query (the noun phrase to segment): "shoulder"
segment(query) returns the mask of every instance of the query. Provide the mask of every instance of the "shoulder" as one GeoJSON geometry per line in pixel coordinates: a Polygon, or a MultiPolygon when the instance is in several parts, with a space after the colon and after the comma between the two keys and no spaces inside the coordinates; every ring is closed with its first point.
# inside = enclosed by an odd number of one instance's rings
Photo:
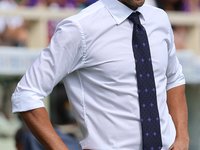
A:
{"type": "Polygon", "coordinates": [[[101,1],[98,1],[96,2],[82,10],[77,14],[66,19],[69,20],[76,22],[79,22],[83,20],[88,19],[94,16],[96,17],[96,13],[97,15],[101,9],[105,7],[104,6],[101,1]]]}
{"type": "Polygon", "coordinates": [[[102,14],[102,11],[105,11],[105,8],[101,1],[98,1],[96,2],[82,10],[77,14],[69,17],[63,20],[58,24],[57,28],[60,27],[66,26],[68,24],[72,24],[77,27],[77,29],[81,30],[81,27],[82,29],[85,25],[86,26],[93,24],[91,23],[98,19],[98,16],[99,18],[102,14]]]}
{"type": "Polygon", "coordinates": [[[149,23],[156,24],[158,26],[160,26],[167,27],[167,28],[171,26],[170,23],[167,13],[163,10],[159,8],[152,6],[148,5],[144,5],[141,10],[142,11],[146,21],[149,23]]]}
{"type": "Polygon", "coordinates": [[[164,10],[154,6],[148,5],[144,5],[142,9],[147,17],[151,18],[154,17],[163,18],[163,16],[166,20],[168,17],[168,16],[166,12],[164,10]]]}

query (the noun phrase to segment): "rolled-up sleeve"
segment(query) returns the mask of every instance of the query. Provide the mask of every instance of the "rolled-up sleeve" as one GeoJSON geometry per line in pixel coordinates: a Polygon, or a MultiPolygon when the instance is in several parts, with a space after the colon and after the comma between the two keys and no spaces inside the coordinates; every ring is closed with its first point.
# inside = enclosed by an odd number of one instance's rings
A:
{"type": "Polygon", "coordinates": [[[167,79],[167,83],[166,90],[168,90],[181,85],[185,84],[185,78],[182,72],[182,67],[178,60],[176,56],[176,50],[174,41],[174,37],[172,29],[170,23],[169,26],[169,31],[168,38],[169,36],[168,47],[169,51],[168,52],[168,65],[166,73],[167,79]]]}
{"type": "Polygon", "coordinates": [[[78,23],[75,23],[67,19],[65,19],[58,25],[48,47],[43,50],[40,55],[37,59],[25,74],[20,81],[17,86],[12,96],[12,108],[13,113],[26,111],[42,107],[44,107],[43,99],[51,93],[55,85],[60,81],[67,75],[83,66],[83,60],[84,50],[83,39],[78,23]]]}

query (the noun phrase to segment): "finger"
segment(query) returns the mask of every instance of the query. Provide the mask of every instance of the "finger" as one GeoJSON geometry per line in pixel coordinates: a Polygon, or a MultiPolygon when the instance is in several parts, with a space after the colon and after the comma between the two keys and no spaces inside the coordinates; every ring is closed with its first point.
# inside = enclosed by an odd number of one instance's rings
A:
{"type": "Polygon", "coordinates": [[[174,149],[174,145],[172,145],[169,149],[169,150],[173,150],[174,149]]]}

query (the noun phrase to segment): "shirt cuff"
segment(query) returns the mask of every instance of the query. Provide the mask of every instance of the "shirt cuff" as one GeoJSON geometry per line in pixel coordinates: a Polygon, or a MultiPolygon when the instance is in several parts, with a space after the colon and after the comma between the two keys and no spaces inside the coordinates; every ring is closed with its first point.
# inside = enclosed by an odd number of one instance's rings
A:
{"type": "Polygon", "coordinates": [[[186,84],[185,79],[183,74],[181,77],[174,82],[168,83],[166,89],[167,91],[175,87],[186,84]]]}
{"type": "Polygon", "coordinates": [[[13,93],[11,100],[12,100],[12,112],[14,113],[27,111],[32,110],[38,108],[45,107],[43,102],[44,96],[42,96],[36,93],[28,91],[24,91],[20,92],[17,92],[13,93]]]}

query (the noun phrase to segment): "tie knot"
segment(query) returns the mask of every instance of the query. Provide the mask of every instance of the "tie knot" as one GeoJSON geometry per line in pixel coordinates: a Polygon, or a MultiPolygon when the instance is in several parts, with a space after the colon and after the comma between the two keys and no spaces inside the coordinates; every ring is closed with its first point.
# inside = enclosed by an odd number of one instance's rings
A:
{"type": "Polygon", "coordinates": [[[140,13],[138,12],[134,12],[128,17],[129,21],[130,19],[134,24],[141,25],[140,21],[139,16],[140,13]]]}

